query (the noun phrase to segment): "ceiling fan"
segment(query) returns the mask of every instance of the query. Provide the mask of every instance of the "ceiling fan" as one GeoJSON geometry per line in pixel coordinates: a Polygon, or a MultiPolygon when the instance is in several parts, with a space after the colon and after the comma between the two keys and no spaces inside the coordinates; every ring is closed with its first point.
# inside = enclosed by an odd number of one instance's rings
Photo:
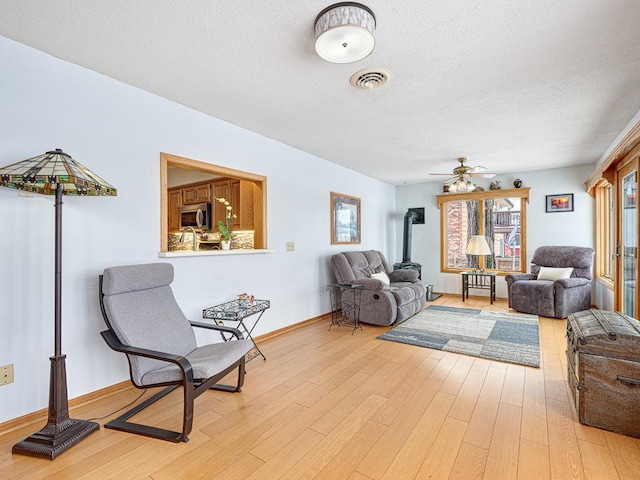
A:
{"type": "Polygon", "coordinates": [[[449,192],[464,192],[471,191],[476,187],[469,178],[493,178],[496,174],[494,173],[483,172],[487,167],[478,166],[472,167],[465,165],[466,157],[461,157],[457,159],[460,164],[461,165],[453,169],[452,173],[432,173],[429,175],[443,175],[451,177],[444,181],[445,184],[449,184],[449,192]]]}

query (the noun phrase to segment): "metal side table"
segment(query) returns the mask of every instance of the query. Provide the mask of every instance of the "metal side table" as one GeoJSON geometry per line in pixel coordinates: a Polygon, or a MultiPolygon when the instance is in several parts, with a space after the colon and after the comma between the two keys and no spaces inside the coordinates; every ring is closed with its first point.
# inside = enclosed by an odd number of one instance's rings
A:
{"type": "MultiPolygon", "coordinates": [[[[248,352],[246,358],[248,362],[259,355],[266,361],[265,355],[260,351],[251,334],[263,314],[270,306],[270,300],[258,300],[256,299],[252,302],[238,300],[234,300],[214,306],[203,309],[203,318],[214,320],[217,325],[224,325],[224,321],[229,321],[238,322],[238,329],[244,332],[255,346],[248,352]],[[247,328],[245,322],[245,318],[258,314],[251,328],[247,328]]],[[[221,332],[222,338],[226,341],[232,339],[227,337],[221,332]]]]}
{"type": "Polygon", "coordinates": [[[462,282],[462,301],[469,298],[469,289],[480,289],[489,290],[489,296],[491,305],[496,299],[496,292],[495,288],[496,272],[461,272],[462,282]]]}
{"type": "Polygon", "coordinates": [[[326,285],[326,289],[330,294],[332,321],[329,330],[335,325],[340,326],[349,326],[353,327],[352,335],[357,328],[363,329],[359,320],[360,312],[360,303],[362,291],[364,289],[363,285],[339,283],[326,285]]]}

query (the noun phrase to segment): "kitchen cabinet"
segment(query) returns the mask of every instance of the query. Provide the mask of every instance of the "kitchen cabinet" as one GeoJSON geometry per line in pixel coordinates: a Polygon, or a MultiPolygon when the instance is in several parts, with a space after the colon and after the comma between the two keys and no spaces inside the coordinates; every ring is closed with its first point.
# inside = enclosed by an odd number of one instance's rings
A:
{"type": "Polygon", "coordinates": [[[214,199],[223,198],[229,201],[233,208],[232,212],[235,213],[235,206],[231,200],[230,180],[226,179],[224,180],[217,180],[211,184],[213,192],[214,192],[213,219],[214,230],[217,230],[217,225],[220,220],[226,223],[226,208],[224,204],[214,199]]]}
{"type": "Polygon", "coordinates": [[[230,185],[231,187],[231,201],[230,199],[231,205],[238,211],[234,211],[237,217],[233,219],[233,229],[241,229],[241,216],[240,187],[240,180],[233,180],[230,185]]]}
{"type": "Polygon", "coordinates": [[[181,188],[168,189],[168,230],[171,231],[179,230],[180,226],[179,211],[179,207],[182,206],[182,193],[183,193],[181,188]]]}
{"type": "Polygon", "coordinates": [[[255,201],[258,196],[255,192],[257,187],[252,181],[231,179],[226,178],[217,180],[168,189],[168,202],[169,218],[168,227],[169,231],[179,230],[179,206],[212,201],[212,230],[217,232],[217,224],[219,220],[225,221],[226,215],[226,209],[224,205],[216,200],[216,198],[224,198],[229,201],[232,208],[232,213],[236,215],[232,225],[232,230],[254,230],[255,201]]]}
{"type": "Polygon", "coordinates": [[[183,198],[183,205],[186,205],[211,201],[211,189],[210,185],[207,181],[206,183],[196,184],[186,187],[182,188],[183,198]]]}
{"type": "Polygon", "coordinates": [[[233,222],[234,229],[241,230],[255,230],[254,220],[255,212],[256,186],[253,182],[244,180],[233,180],[231,183],[231,193],[232,205],[237,216],[233,222]]]}

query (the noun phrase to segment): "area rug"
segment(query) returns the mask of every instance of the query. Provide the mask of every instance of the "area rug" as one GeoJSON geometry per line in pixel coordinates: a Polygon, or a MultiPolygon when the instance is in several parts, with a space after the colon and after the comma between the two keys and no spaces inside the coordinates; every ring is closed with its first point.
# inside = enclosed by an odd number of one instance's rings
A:
{"type": "Polygon", "coordinates": [[[540,356],[538,316],[518,313],[510,313],[432,305],[377,338],[463,354],[494,360],[528,366],[539,367],[540,356]]]}

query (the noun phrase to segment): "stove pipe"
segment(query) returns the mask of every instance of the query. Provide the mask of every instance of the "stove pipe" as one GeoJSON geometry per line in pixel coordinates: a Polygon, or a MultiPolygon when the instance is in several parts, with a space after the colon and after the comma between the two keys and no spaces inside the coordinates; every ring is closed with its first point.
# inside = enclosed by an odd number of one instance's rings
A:
{"type": "Polygon", "coordinates": [[[408,210],[404,217],[403,245],[403,256],[402,263],[411,263],[411,248],[412,226],[413,222],[418,216],[414,211],[408,210]]]}

